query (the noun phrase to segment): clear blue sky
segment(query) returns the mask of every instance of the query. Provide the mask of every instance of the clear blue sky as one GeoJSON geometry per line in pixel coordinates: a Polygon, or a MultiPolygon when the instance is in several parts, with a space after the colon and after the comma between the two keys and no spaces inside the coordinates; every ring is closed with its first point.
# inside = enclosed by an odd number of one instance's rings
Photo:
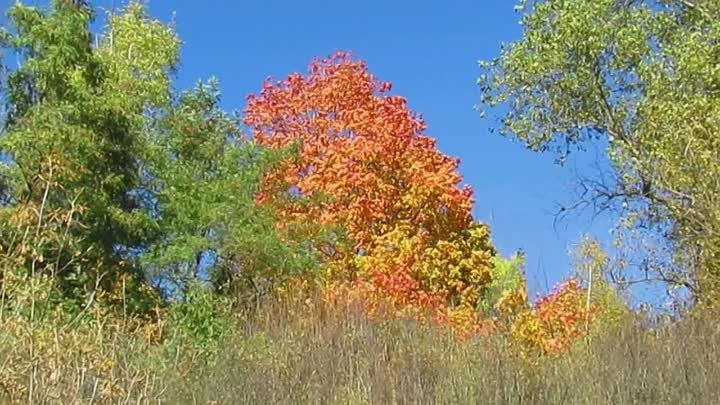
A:
{"type": "MultiPolygon", "coordinates": [[[[242,110],[247,93],[257,92],[266,76],[283,77],[291,72],[304,71],[311,58],[326,56],[336,50],[349,50],[367,62],[371,71],[381,79],[393,82],[394,92],[407,98],[411,107],[424,115],[429,127],[428,134],[437,138],[441,151],[462,159],[461,170],[465,181],[475,189],[476,205],[474,211],[476,218],[491,225],[496,245],[504,255],[521,248],[527,255],[527,272],[531,291],[545,290],[569,272],[568,248],[587,230],[606,240],[610,224],[606,221],[591,222],[588,215],[575,218],[554,229],[553,216],[558,203],[572,201],[570,190],[575,168],[582,170],[595,158],[593,152],[581,155],[564,168],[555,165],[553,156],[528,152],[519,144],[489,131],[494,121],[482,118],[473,107],[479,102],[479,91],[475,83],[479,71],[476,61],[496,56],[502,43],[517,39],[522,32],[511,0],[431,0],[296,1],[292,0],[192,1],[150,0],[150,13],[166,22],[175,17],[176,27],[184,43],[181,66],[177,82],[179,88],[186,88],[199,79],[214,76],[220,79],[224,97],[223,106],[231,110],[242,110]]],[[[122,5],[123,1],[101,0],[92,3],[105,8],[122,5]]]]}

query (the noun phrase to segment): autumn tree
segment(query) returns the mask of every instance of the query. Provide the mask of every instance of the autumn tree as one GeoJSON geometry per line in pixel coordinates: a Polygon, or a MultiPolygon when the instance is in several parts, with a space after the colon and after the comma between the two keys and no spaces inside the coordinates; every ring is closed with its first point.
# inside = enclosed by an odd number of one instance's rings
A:
{"type": "Polygon", "coordinates": [[[281,226],[289,234],[313,234],[317,251],[322,252],[330,280],[354,282],[354,288],[389,297],[401,308],[443,306],[476,309],[485,287],[492,279],[492,259],[495,255],[487,226],[472,221],[472,190],[460,184],[461,178],[457,170],[458,161],[438,152],[435,140],[424,134],[426,126],[423,120],[408,108],[406,100],[390,93],[391,84],[379,80],[368,71],[364,62],[354,60],[346,53],[338,53],[328,58],[312,62],[308,75],[293,74],[280,81],[267,80],[259,94],[249,96],[244,121],[260,144],[275,148],[296,145],[300,154],[266,176],[259,202],[278,208],[281,226]]]}
{"type": "Polygon", "coordinates": [[[522,354],[526,355],[535,354],[544,354],[563,351],[569,348],[580,338],[587,335],[589,331],[589,326],[599,308],[595,305],[588,306],[586,301],[587,291],[581,284],[577,278],[570,278],[557,284],[553,290],[546,295],[539,298],[532,306],[520,311],[511,318],[508,333],[522,354]]]}
{"type": "MultiPolygon", "coordinates": [[[[523,37],[504,47],[497,59],[481,63],[483,73],[479,81],[486,107],[502,106],[506,108],[500,127],[501,131],[522,141],[536,151],[554,150],[562,162],[572,149],[598,140],[606,150],[611,176],[599,175],[583,182],[582,202],[599,209],[617,209],[623,214],[619,230],[634,262],[639,263],[645,280],[666,282],[689,290],[696,299],[708,301],[720,290],[720,192],[718,156],[720,152],[717,135],[720,128],[720,69],[720,4],[716,1],[697,1],[531,0],[519,2],[523,37]],[[641,243],[648,240],[657,240],[650,247],[641,243]]],[[[619,273],[616,280],[625,283],[640,281],[619,273]]]]}

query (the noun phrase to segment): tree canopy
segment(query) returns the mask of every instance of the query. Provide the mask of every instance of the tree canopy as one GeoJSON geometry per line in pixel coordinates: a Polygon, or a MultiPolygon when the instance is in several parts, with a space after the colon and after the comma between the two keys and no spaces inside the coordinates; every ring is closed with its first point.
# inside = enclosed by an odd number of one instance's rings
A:
{"type": "Polygon", "coordinates": [[[147,16],[145,6],[132,2],[122,11],[108,15],[105,31],[95,36],[89,29],[94,16],[90,8],[67,1],[53,1],[48,12],[20,4],[11,7],[9,14],[13,29],[3,35],[3,44],[20,63],[17,69],[8,69],[3,89],[7,104],[0,151],[7,158],[0,168],[6,201],[0,209],[3,258],[11,270],[51,276],[58,282],[64,296],[82,298],[99,289],[106,291],[109,301],[119,301],[150,305],[157,295],[183,294],[191,281],[207,281],[220,291],[243,269],[244,289],[258,288],[258,276],[270,283],[271,275],[307,267],[312,259],[292,250],[276,237],[271,213],[256,207],[253,200],[263,172],[278,153],[269,153],[241,135],[235,119],[218,108],[219,94],[216,82],[203,83],[178,96],[172,87],[173,74],[178,62],[180,41],[168,26],[147,16]]]}
{"type": "Polygon", "coordinates": [[[618,208],[624,213],[621,227],[636,236],[627,247],[635,253],[652,252],[640,259],[642,270],[650,273],[648,280],[659,280],[689,289],[696,299],[708,298],[718,292],[720,239],[720,188],[718,163],[720,118],[720,5],[714,1],[621,1],[549,0],[521,2],[523,37],[505,46],[497,59],[481,63],[483,72],[479,80],[485,107],[506,106],[507,112],[501,119],[501,131],[522,141],[531,149],[539,151],[554,150],[563,162],[572,149],[596,141],[605,149],[613,176],[597,176],[586,183],[585,202],[599,209],[618,208]],[[637,249],[637,245],[652,237],[659,242],[637,249]]]}

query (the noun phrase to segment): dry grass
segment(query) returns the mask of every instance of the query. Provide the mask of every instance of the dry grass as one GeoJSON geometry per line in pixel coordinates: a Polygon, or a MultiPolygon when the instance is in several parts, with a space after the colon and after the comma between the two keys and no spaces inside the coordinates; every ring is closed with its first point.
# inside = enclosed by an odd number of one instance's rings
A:
{"type": "Polygon", "coordinates": [[[638,322],[629,322],[611,333],[586,345],[577,346],[570,354],[552,358],[520,360],[502,337],[489,337],[461,343],[451,336],[410,322],[371,322],[353,311],[346,311],[342,314],[325,313],[310,320],[289,316],[293,311],[277,306],[266,310],[223,347],[217,364],[196,374],[191,383],[183,385],[175,384],[170,403],[187,404],[336,404],[668,404],[720,404],[720,328],[708,319],[688,320],[660,333],[652,334],[638,322]]]}
{"type": "Polygon", "coordinates": [[[139,329],[131,331],[101,322],[64,331],[49,323],[28,334],[27,326],[7,317],[0,323],[0,404],[39,404],[205,404],[614,404],[720,404],[720,330],[716,317],[685,320],[655,334],[635,320],[562,356],[520,360],[502,337],[486,337],[463,343],[448,334],[413,322],[368,320],[352,309],[315,310],[310,316],[297,316],[304,310],[293,305],[272,304],[239,323],[236,333],[221,344],[215,356],[188,348],[171,336],[162,344],[148,342],[139,329]]]}

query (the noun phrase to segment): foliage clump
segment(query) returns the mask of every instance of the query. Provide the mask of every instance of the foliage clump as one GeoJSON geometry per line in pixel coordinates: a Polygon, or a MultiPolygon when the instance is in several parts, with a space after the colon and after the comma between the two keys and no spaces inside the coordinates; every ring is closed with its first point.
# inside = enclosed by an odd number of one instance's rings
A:
{"type": "Polygon", "coordinates": [[[346,53],[338,53],[325,59],[313,61],[307,75],[293,74],[280,81],[267,80],[259,95],[250,96],[245,112],[245,121],[260,144],[273,148],[297,144],[298,154],[267,174],[258,201],[277,210],[281,226],[291,235],[301,232],[311,235],[327,271],[327,281],[335,288],[348,289],[371,308],[377,307],[380,301],[390,301],[400,313],[429,311],[461,328],[473,329],[484,323],[478,309],[488,286],[493,280],[493,261],[496,256],[487,225],[472,222],[472,190],[467,186],[460,186],[461,178],[457,170],[458,161],[440,153],[433,139],[424,134],[425,124],[420,117],[409,109],[404,98],[390,94],[391,84],[379,80],[369,72],[364,62],[354,60],[346,53]]]}

